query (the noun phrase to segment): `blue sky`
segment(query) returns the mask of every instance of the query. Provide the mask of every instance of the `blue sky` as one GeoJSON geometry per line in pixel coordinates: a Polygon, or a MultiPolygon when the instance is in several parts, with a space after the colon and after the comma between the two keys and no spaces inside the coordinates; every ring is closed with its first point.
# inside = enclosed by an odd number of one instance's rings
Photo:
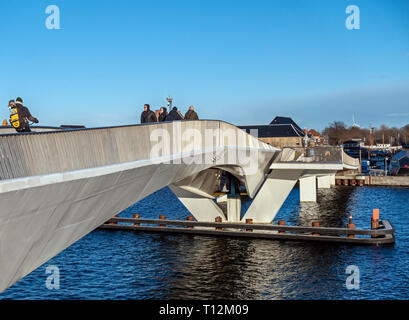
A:
{"type": "Polygon", "coordinates": [[[143,104],[148,102],[155,108],[166,104],[165,97],[171,94],[176,105],[184,112],[193,103],[202,119],[220,119],[236,124],[267,124],[275,115],[290,116],[302,127],[321,129],[334,120],[341,120],[351,125],[353,113],[357,123],[363,126],[386,124],[396,126],[402,126],[409,123],[409,0],[359,0],[217,1],[138,1],[116,0],[83,1],[75,0],[21,1],[0,1],[0,60],[1,76],[0,81],[1,119],[8,118],[7,100],[20,96],[42,125],[79,124],[94,126],[138,123],[143,104]],[[61,30],[49,30],[45,27],[46,7],[53,4],[60,8],[61,30]],[[360,30],[347,30],[345,26],[346,7],[352,4],[360,7],[360,30]]]}

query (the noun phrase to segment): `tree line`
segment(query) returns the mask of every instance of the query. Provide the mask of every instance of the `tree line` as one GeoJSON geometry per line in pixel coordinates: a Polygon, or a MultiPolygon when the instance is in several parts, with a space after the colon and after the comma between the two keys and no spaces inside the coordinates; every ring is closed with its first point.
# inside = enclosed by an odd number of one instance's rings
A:
{"type": "Polygon", "coordinates": [[[375,144],[390,144],[394,146],[399,145],[409,145],[409,124],[406,125],[400,128],[394,127],[389,127],[385,125],[382,125],[378,128],[374,128],[370,129],[366,128],[361,128],[357,126],[347,126],[343,121],[335,121],[331,123],[323,130],[322,135],[327,137],[329,145],[340,145],[349,140],[356,139],[362,139],[366,144],[370,144],[371,140],[371,132],[373,132],[373,139],[375,144]]]}

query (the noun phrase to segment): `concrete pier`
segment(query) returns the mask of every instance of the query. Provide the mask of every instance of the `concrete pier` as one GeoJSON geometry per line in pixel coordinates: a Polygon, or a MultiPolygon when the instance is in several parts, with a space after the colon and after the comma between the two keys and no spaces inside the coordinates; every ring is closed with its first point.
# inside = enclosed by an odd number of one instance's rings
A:
{"type": "Polygon", "coordinates": [[[300,201],[303,202],[316,202],[317,198],[317,180],[315,176],[307,176],[309,177],[304,177],[300,179],[300,201]]]}
{"type": "MultiPolygon", "coordinates": [[[[332,184],[332,179],[331,175],[327,175],[325,176],[318,176],[317,179],[317,183],[318,189],[330,189],[332,184]]],[[[333,185],[335,185],[335,180],[334,183],[333,185]]]]}

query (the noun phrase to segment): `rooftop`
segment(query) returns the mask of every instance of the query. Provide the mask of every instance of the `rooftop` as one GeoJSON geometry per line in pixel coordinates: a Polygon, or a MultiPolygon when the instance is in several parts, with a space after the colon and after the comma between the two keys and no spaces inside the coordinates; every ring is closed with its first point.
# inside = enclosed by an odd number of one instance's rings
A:
{"type": "Polygon", "coordinates": [[[271,124],[269,125],[255,125],[243,126],[239,126],[239,128],[244,130],[251,135],[251,130],[258,130],[258,138],[281,137],[303,137],[304,133],[296,128],[293,124],[271,124]]]}

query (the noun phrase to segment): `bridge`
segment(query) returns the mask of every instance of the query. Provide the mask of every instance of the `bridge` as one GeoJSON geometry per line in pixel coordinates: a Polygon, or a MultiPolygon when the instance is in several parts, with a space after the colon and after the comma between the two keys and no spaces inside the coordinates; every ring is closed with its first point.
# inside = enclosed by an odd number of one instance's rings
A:
{"type": "Polygon", "coordinates": [[[328,187],[335,172],[344,168],[356,168],[356,163],[346,164],[342,150],[335,148],[312,154],[292,149],[280,150],[262,142],[232,125],[221,121],[185,121],[114,127],[68,130],[53,129],[24,134],[6,133],[0,134],[0,280],[1,292],[124,209],[167,185],[198,221],[211,221],[220,216],[224,222],[239,222],[249,218],[257,222],[271,222],[296,182],[300,181],[301,201],[314,201],[317,177],[319,187],[328,187]],[[227,172],[240,181],[253,202],[242,218],[240,197],[232,196],[227,198],[227,212],[223,212],[215,201],[214,194],[220,184],[221,172],[227,172]]]}

